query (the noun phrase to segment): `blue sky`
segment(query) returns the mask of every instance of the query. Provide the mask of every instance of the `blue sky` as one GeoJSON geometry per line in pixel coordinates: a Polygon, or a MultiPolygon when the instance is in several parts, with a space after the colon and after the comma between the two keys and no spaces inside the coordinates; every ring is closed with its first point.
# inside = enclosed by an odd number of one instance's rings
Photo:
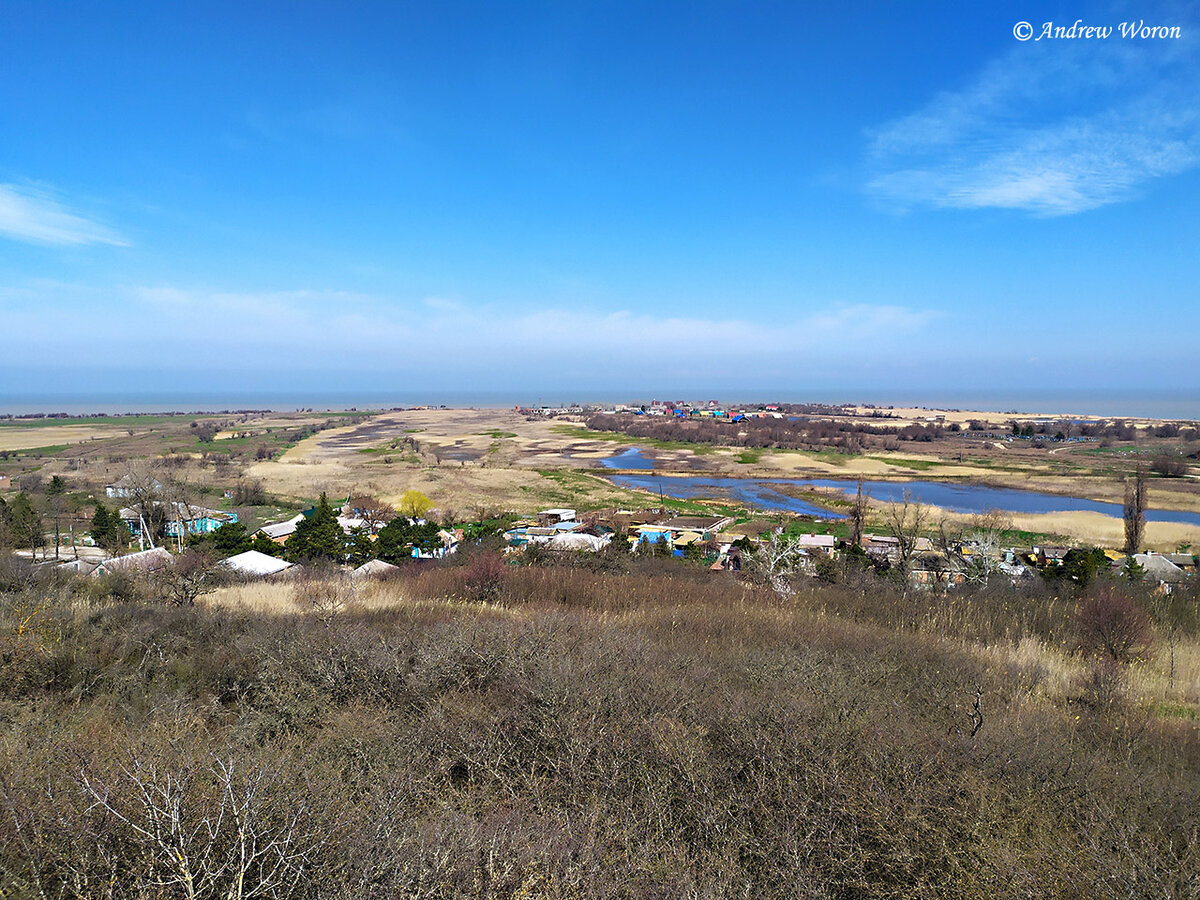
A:
{"type": "Polygon", "coordinates": [[[767,3],[27,3],[0,1],[0,394],[70,394],[491,391],[528,395],[767,397],[904,400],[1086,394],[1193,401],[1200,408],[1200,51],[1200,18],[1189,4],[1035,4],[767,3]],[[1015,23],[1179,25],[1180,39],[1015,40],[1015,23]]]}

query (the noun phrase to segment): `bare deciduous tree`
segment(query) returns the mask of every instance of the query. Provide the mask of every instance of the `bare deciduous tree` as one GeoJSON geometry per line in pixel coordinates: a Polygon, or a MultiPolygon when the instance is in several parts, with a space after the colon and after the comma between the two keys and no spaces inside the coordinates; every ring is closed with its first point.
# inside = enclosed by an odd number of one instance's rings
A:
{"type": "Polygon", "coordinates": [[[926,519],[926,511],[922,504],[915,500],[911,492],[905,490],[902,503],[892,503],[887,514],[888,529],[897,542],[897,566],[907,575],[926,519]]]}
{"type": "Polygon", "coordinates": [[[1106,656],[1115,663],[1122,664],[1135,660],[1150,646],[1153,636],[1149,617],[1143,608],[1127,594],[1110,584],[1101,588],[1081,602],[1075,613],[1075,621],[1083,648],[1106,656]]]}
{"type": "Polygon", "coordinates": [[[1011,520],[1003,511],[994,509],[972,517],[965,539],[973,544],[967,571],[968,578],[977,583],[987,584],[991,576],[1000,569],[1003,532],[1011,528],[1011,520]]]}
{"type": "Polygon", "coordinates": [[[140,462],[129,466],[119,482],[126,507],[137,519],[140,539],[145,538],[153,548],[157,536],[161,534],[167,520],[168,511],[164,503],[164,490],[162,482],[155,476],[155,469],[140,462]]]}
{"type": "Polygon", "coordinates": [[[362,519],[364,528],[373,534],[397,516],[396,511],[391,505],[371,494],[360,494],[352,496],[346,504],[352,514],[362,519]]]}
{"type": "Polygon", "coordinates": [[[325,567],[321,566],[308,570],[296,584],[294,590],[294,601],[300,607],[310,612],[326,627],[330,626],[336,618],[357,596],[356,587],[353,581],[347,573],[332,566],[325,567]]]}
{"type": "Polygon", "coordinates": [[[155,581],[160,588],[164,598],[177,606],[193,606],[200,595],[215,590],[217,573],[213,558],[207,554],[194,550],[189,550],[175,558],[173,565],[156,574],[155,581]]]}
{"type": "Polygon", "coordinates": [[[129,875],[140,880],[138,895],[156,895],[164,888],[190,899],[219,896],[235,900],[280,896],[295,888],[316,859],[321,844],[304,826],[308,808],[279,809],[272,794],[273,776],[262,767],[240,775],[233,759],[215,759],[208,768],[195,773],[164,771],[135,757],[110,783],[84,765],[75,778],[91,805],[88,812],[101,814],[112,827],[95,836],[102,841],[122,840],[141,846],[145,854],[146,869],[129,875]]]}
{"type": "Polygon", "coordinates": [[[807,557],[805,552],[797,543],[775,532],[769,540],[761,543],[746,557],[748,570],[768,584],[780,595],[789,595],[793,592],[789,578],[802,564],[807,557]]]}

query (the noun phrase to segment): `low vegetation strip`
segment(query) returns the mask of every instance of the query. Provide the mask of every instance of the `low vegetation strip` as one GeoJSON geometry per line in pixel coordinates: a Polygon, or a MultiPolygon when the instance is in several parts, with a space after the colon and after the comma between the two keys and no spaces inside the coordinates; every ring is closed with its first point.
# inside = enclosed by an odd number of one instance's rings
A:
{"type": "Polygon", "coordinates": [[[633,444],[665,450],[690,450],[699,455],[714,453],[715,447],[708,444],[690,441],[660,439],[644,437],[635,437],[621,432],[596,430],[586,427],[561,424],[552,425],[552,430],[556,433],[572,437],[626,444],[633,444]]]}
{"type": "MultiPolygon", "coordinates": [[[[1200,886],[1199,736],[1182,711],[1195,707],[1194,687],[1171,694],[1172,715],[1158,717],[1137,696],[1138,667],[1160,665],[1143,645],[1135,662],[1105,665],[1086,656],[1075,599],[1049,590],[990,590],[919,601],[882,583],[819,584],[785,599],[754,583],[653,571],[617,576],[583,568],[500,568],[481,581],[475,566],[441,566],[389,580],[335,616],[148,604],[114,581],[20,587],[0,597],[0,886],[5,896],[108,897],[236,896],[311,897],[871,897],[1193,897],[1200,886]]],[[[1172,638],[1172,660],[1196,660],[1196,633],[1186,627],[1172,638]]],[[[316,582],[290,586],[298,611],[316,582]]]]}

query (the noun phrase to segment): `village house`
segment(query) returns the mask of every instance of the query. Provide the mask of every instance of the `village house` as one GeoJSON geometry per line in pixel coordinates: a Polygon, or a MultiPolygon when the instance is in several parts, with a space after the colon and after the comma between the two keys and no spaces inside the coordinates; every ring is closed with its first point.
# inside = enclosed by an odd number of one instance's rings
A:
{"type": "Polygon", "coordinates": [[[162,484],[156,479],[148,479],[139,478],[131,474],[126,474],[115,482],[107,485],[105,489],[106,495],[109,499],[124,499],[136,496],[143,493],[152,492],[156,494],[162,491],[162,484]]]}
{"type": "Polygon", "coordinates": [[[537,515],[537,521],[539,526],[546,527],[552,526],[560,522],[569,521],[574,521],[576,518],[576,510],[571,508],[552,508],[539,511],[537,515]]]}
{"type": "Polygon", "coordinates": [[[93,577],[100,577],[109,573],[121,571],[136,574],[151,573],[165,569],[173,565],[175,559],[169,551],[159,547],[112,558],[101,562],[89,573],[93,577]]]}
{"type": "Polygon", "coordinates": [[[1162,554],[1163,558],[1179,568],[1186,574],[1191,575],[1197,574],[1198,568],[1198,557],[1189,553],[1167,553],[1162,554]]]}
{"type": "MultiPolygon", "coordinates": [[[[1165,555],[1149,552],[1133,555],[1133,561],[1142,568],[1144,581],[1163,587],[1181,583],[1188,579],[1188,574],[1165,555]]],[[[1114,564],[1114,569],[1122,567],[1123,564],[1114,564]]]]}
{"type": "Polygon", "coordinates": [[[727,516],[676,516],[658,524],[675,532],[692,531],[699,533],[705,541],[717,534],[734,522],[734,518],[727,516]]]}
{"type": "Polygon", "coordinates": [[[306,518],[302,513],[284,522],[272,523],[262,526],[255,532],[255,536],[262,534],[275,543],[282,545],[295,531],[298,524],[306,518]]]}
{"type": "Polygon", "coordinates": [[[229,557],[221,562],[222,566],[239,575],[246,577],[266,577],[279,574],[297,567],[292,563],[255,550],[251,550],[229,557]]]}
{"type": "MultiPolygon", "coordinates": [[[[223,525],[238,522],[238,515],[234,512],[225,512],[179,502],[167,504],[164,532],[167,536],[176,537],[211,533],[223,525]]],[[[119,512],[120,518],[124,520],[132,535],[137,536],[141,534],[145,523],[141,511],[131,508],[122,508],[119,512]]],[[[147,538],[153,535],[142,535],[147,538]]]]}
{"type": "Polygon", "coordinates": [[[900,556],[899,541],[896,537],[870,534],[864,534],[861,546],[868,555],[877,560],[885,560],[891,563],[899,562],[900,556]]]}
{"type": "Polygon", "coordinates": [[[801,534],[796,540],[797,545],[809,553],[816,552],[830,557],[834,555],[837,539],[834,535],[813,534],[801,534]]]}
{"type": "Polygon", "coordinates": [[[1030,558],[1031,562],[1039,568],[1045,568],[1052,565],[1061,566],[1071,548],[1058,546],[1034,546],[1030,558]]]}

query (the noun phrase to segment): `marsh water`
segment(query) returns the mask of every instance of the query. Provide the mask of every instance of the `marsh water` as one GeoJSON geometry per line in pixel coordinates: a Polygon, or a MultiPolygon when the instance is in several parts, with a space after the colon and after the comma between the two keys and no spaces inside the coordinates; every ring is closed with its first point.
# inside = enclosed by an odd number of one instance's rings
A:
{"type": "MultiPolygon", "coordinates": [[[[840,514],[788,494],[785,489],[832,489],[853,495],[857,481],[833,479],[771,479],[700,475],[660,475],[655,472],[655,460],[645,456],[640,448],[632,447],[601,461],[607,468],[647,471],[614,473],[606,477],[618,486],[644,490],[678,499],[712,498],[733,500],[759,509],[776,509],[826,518],[841,518],[840,514]]],[[[998,510],[1015,513],[1043,513],[1077,511],[1090,511],[1121,518],[1122,504],[1031,491],[978,485],[923,481],[864,481],[863,486],[873,499],[889,502],[902,501],[907,491],[914,500],[955,512],[971,514],[998,510]]],[[[1200,513],[1148,509],[1146,521],[1183,523],[1200,526],[1200,513]]]]}

